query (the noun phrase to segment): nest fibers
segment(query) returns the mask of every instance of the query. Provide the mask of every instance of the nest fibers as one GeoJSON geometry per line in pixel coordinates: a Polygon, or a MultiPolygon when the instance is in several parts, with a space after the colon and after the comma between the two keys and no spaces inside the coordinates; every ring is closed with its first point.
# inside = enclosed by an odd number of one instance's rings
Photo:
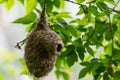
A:
{"type": "Polygon", "coordinates": [[[25,62],[30,73],[34,75],[34,76],[38,78],[41,77],[45,76],[46,75],[53,69],[56,58],[58,54],[60,54],[61,51],[63,47],[63,42],[59,35],[50,29],[47,22],[46,17],[45,11],[46,7],[45,4],[41,14],[40,19],[37,24],[37,25],[30,35],[29,36],[26,43],[25,49],[25,53],[24,58],[25,58],[25,62]]]}

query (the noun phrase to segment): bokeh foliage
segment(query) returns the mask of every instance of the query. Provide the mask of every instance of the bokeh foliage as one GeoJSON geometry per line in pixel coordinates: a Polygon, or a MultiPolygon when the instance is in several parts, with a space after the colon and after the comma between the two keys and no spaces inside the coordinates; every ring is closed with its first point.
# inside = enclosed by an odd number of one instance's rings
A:
{"type": "MultiPolygon", "coordinates": [[[[62,76],[63,76],[64,80],[70,80],[68,72],[70,69],[75,63],[80,65],[84,67],[80,72],[78,78],[79,79],[83,78],[84,77],[88,74],[92,75],[94,79],[95,80],[119,80],[120,78],[120,8],[118,7],[119,1],[120,0],[76,0],[72,1],[68,0],[46,0],[47,4],[47,15],[50,26],[50,27],[60,35],[64,42],[65,46],[61,54],[57,59],[55,66],[56,67],[56,71],[55,72],[58,79],[62,76]],[[81,19],[80,17],[74,19],[70,14],[71,13],[64,11],[65,2],[70,2],[74,4],[79,5],[79,10],[76,16],[78,16],[82,15],[81,19]],[[99,51],[100,48],[103,51],[99,51]]],[[[19,2],[24,6],[25,6],[26,10],[25,16],[21,17],[23,18],[16,19],[13,23],[17,23],[27,25],[26,30],[28,33],[35,27],[37,20],[37,14],[40,14],[41,10],[42,9],[35,6],[39,5],[42,7],[44,3],[44,0],[16,0],[19,2]]],[[[0,3],[4,3],[7,10],[10,10],[14,5],[15,1],[13,0],[0,0],[0,3]]],[[[27,72],[22,72],[25,73],[27,72]]]]}

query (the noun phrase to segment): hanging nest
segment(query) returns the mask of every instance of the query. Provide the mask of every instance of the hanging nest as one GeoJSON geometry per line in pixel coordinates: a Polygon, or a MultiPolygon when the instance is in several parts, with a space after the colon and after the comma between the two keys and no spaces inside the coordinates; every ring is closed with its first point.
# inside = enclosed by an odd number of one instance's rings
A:
{"type": "Polygon", "coordinates": [[[55,32],[50,29],[47,22],[46,17],[45,11],[46,9],[46,5],[44,5],[42,12],[40,16],[40,20],[38,21],[37,25],[33,31],[31,33],[26,41],[25,51],[25,55],[24,56],[27,67],[30,73],[34,75],[34,76],[38,78],[41,77],[45,76],[46,75],[53,69],[56,59],[57,55],[60,54],[61,51],[63,47],[63,42],[59,35],[55,32]]]}

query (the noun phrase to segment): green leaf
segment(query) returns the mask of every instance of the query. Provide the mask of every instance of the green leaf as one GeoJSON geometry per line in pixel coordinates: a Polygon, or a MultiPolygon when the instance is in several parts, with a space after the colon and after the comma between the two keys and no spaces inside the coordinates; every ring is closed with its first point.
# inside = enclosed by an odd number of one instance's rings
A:
{"type": "Polygon", "coordinates": [[[7,0],[5,4],[6,8],[8,11],[12,8],[14,4],[14,0],[7,0]]]}
{"type": "Polygon", "coordinates": [[[98,3],[97,4],[97,5],[102,12],[103,10],[105,14],[110,14],[110,12],[111,12],[109,8],[105,3],[100,2],[98,3]]]}
{"type": "Polygon", "coordinates": [[[88,62],[84,62],[80,63],[82,66],[89,66],[91,64],[88,62]]]}
{"type": "Polygon", "coordinates": [[[28,70],[26,66],[24,65],[22,65],[21,74],[21,75],[24,74],[28,74],[28,70]]]}
{"type": "Polygon", "coordinates": [[[5,80],[3,74],[0,74],[0,80],[5,80]]]}
{"type": "Polygon", "coordinates": [[[73,36],[78,37],[77,31],[74,27],[74,26],[69,25],[68,29],[66,30],[70,31],[73,36]]]}
{"type": "Polygon", "coordinates": [[[85,48],[87,49],[88,53],[92,56],[94,56],[94,52],[92,48],[90,47],[85,48]]]}
{"type": "Polygon", "coordinates": [[[105,3],[100,2],[98,3],[97,4],[97,5],[100,9],[101,11],[108,10],[109,9],[105,3]]]}
{"type": "Polygon", "coordinates": [[[105,1],[115,6],[116,5],[116,1],[114,0],[107,0],[105,1]]]}
{"type": "Polygon", "coordinates": [[[63,55],[64,57],[68,56],[74,51],[75,47],[74,45],[68,45],[67,47],[66,45],[66,50],[63,55]]]}
{"type": "Polygon", "coordinates": [[[1,4],[7,0],[0,0],[0,4],[1,4]]]}
{"type": "Polygon", "coordinates": [[[60,17],[58,18],[57,19],[57,24],[62,27],[66,29],[67,29],[68,25],[66,21],[60,17]]]}
{"type": "Polygon", "coordinates": [[[106,67],[104,66],[99,66],[97,70],[95,71],[98,73],[104,72],[106,69],[106,67]]]}
{"type": "Polygon", "coordinates": [[[85,1],[83,0],[75,0],[79,3],[83,3],[85,1]]]}
{"type": "Polygon", "coordinates": [[[65,25],[58,22],[56,28],[55,26],[56,31],[57,29],[61,31],[60,32],[64,35],[67,40],[71,39],[70,38],[70,32],[63,28],[64,26],[65,25]]]}
{"type": "Polygon", "coordinates": [[[77,15],[80,15],[84,13],[84,11],[81,6],[79,9],[79,13],[78,11],[77,15]]]}
{"type": "Polygon", "coordinates": [[[26,12],[27,14],[31,13],[34,8],[35,8],[37,4],[37,0],[27,0],[26,7],[26,12]]]}
{"type": "Polygon", "coordinates": [[[92,58],[91,61],[92,64],[97,64],[99,60],[98,58],[92,58]]]}
{"type": "Polygon", "coordinates": [[[67,62],[69,67],[71,67],[76,61],[77,63],[78,57],[77,59],[77,55],[75,51],[72,51],[70,55],[68,56],[67,57],[67,62]]]}
{"type": "Polygon", "coordinates": [[[70,80],[69,77],[68,73],[64,72],[62,72],[62,73],[64,80],[70,80]]]}
{"type": "Polygon", "coordinates": [[[110,80],[109,76],[107,72],[105,72],[103,76],[103,80],[110,80]]]}
{"type": "Polygon", "coordinates": [[[61,73],[59,70],[56,70],[55,73],[58,80],[59,80],[61,73]]]}
{"type": "Polygon", "coordinates": [[[20,58],[19,60],[22,65],[26,64],[25,63],[24,58],[20,58]]]}
{"type": "MultiPolygon", "coordinates": [[[[112,37],[111,31],[109,26],[111,25],[107,25],[108,27],[106,31],[105,32],[105,38],[108,42],[109,41],[113,38],[112,37]]],[[[117,27],[116,24],[112,24],[113,34],[117,31],[117,27]]]]}
{"type": "Polygon", "coordinates": [[[47,6],[46,10],[47,14],[51,12],[53,8],[53,2],[50,0],[46,0],[47,4],[47,6]]]}
{"type": "Polygon", "coordinates": [[[55,66],[58,70],[61,66],[61,60],[60,56],[58,56],[56,62],[55,66]]]}
{"type": "Polygon", "coordinates": [[[117,41],[115,43],[120,49],[120,43],[117,41]]]}
{"type": "Polygon", "coordinates": [[[119,28],[117,26],[117,24],[112,24],[113,31],[113,35],[119,28]]]}
{"type": "Polygon", "coordinates": [[[24,5],[24,0],[18,0],[20,3],[24,5]]]}
{"type": "Polygon", "coordinates": [[[94,14],[96,17],[98,14],[98,12],[97,7],[93,6],[90,6],[89,8],[93,15],[94,14]]]}
{"type": "Polygon", "coordinates": [[[116,71],[114,75],[114,80],[119,80],[120,78],[120,71],[116,71]]]}
{"type": "Polygon", "coordinates": [[[94,79],[97,80],[99,80],[98,77],[99,79],[100,73],[98,73],[94,75],[94,79]]]}
{"type": "Polygon", "coordinates": [[[21,74],[28,74],[28,71],[26,65],[25,67],[25,63],[24,58],[20,58],[19,60],[22,65],[21,74]]]}
{"type": "Polygon", "coordinates": [[[65,6],[64,0],[60,0],[60,7],[63,9],[65,6]]]}
{"type": "Polygon", "coordinates": [[[90,62],[92,63],[88,66],[90,67],[89,70],[91,70],[92,73],[94,77],[98,77],[96,71],[98,68],[98,67],[104,65],[99,63],[99,59],[97,58],[92,58],[90,62]]]}
{"type": "Polygon", "coordinates": [[[112,56],[114,60],[115,59],[120,60],[120,50],[118,49],[114,49],[113,52],[114,55],[112,56]]]}
{"type": "Polygon", "coordinates": [[[105,39],[109,41],[111,40],[112,36],[112,35],[109,28],[108,28],[106,32],[105,33],[105,39]]]}
{"type": "Polygon", "coordinates": [[[104,50],[105,54],[109,55],[110,56],[111,56],[112,50],[112,44],[108,44],[105,48],[104,50]]]}
{"type": "Polygon", "coordinates": [[[116,58],[114,61],[114,58],[112,62],[115,67],[119,66],[120,60],[116,60],[116,58]]]}
{"type": "Polygon", "coordinates": [[[27,26],[26,30],[27,32],[31,32],[35,27],[36,26],[36,22],[33,22],[33,23],[27,26]]]}
{"type": "MultiPolygon", "coordinates": [[[[60,17],[56,17],[59,24],[60,23],[62,26],[61,27],[67,28],[68,26],[67,22],[62,18],[60,17]]],[[[59,13],[54,13],[55,15],[59,13]]]]}
{"type": "Polygon", "coordinates": [[[55,0],[53,1],[55,6],[58,8],[60,7],[60,0],[55,0]]]}
{"type": "Polygon", "coordinates": [[[87,10],[87,6],[85,5],[84,4],[83,8],[81,6],[80,7],[79,12],[76,14],[79,15],[85,13],[85,11],[83,9],[84,8],[86,10],[87,10]]]}
{"type": "Polygon", "coordinates": [[[77,48],[82,46],[82,40],[79,38],[75,40],[71,43],[75,46],[76,50],[77,48]]]}
{"type": "MultiPolygon", "coordinates": [[[[84,37],[83,35],[84,40],[88,40],[89,36],[90,38],[92,34],[93,35],[94,31],[93,26],[89,26],[91,27],[88,27],[86,32],[85,35],[84,37]]],[[[92,36],[92,37],[93,37],[94,36],[92,36]]]]}
{"type": "Polygon", "coordinates": [[[35,13],[31,12],[31,13],[21,18],[16,19],[18,20],[13,21],[13,23],[28,24],[34,22],[36,20],[37,16],[35,13]]]}
{"type": "Polygon", "coordinates": [[[87,68],[83,68],[80,72],[79,75],[79,79],[82,78],[87,74],[88,70],[87,68]]]}
{"type": "Polygon", "coordinates": [[[64,25],[68,25],[66,23],[64,24],[59,23],[49,26],[55,31],[58,33],[59,33],[59,34],[63,40],[65,44],[66,43],[69,41],[71,41],[70,37],[71,39],[70,35],[71,36],[69,31],[67,31],[64,27],[64,25]]]}
{"type": "Polygon", "coordinates": [[[120,19],[120,15],[119,14],[115,14],[114,16],[113,14],[113,21],[112,19],[113,23],[115,23],[116,24],[119,20],[120,19]]]}
{"type": "Polygon", "coordinates": [[[83,61],[85,56],[84,53],[85,53],[85,49],[82,47],[78,47],[77,50],[79,58],[83,61]]]}
{"type": "Polygon", "coordinates": [[[56,18],[62,17],[63,18],[73,18],[71,17],[69,12],[61,12],[55,16],[57,17],[56,18]]]}
{"type": "Polygon", "coordinates": [[[102,35],[108,28],[109,24],[108,24],[96,19],[95,24],[96,28],[95,32],[100,35],[102,35]]]}

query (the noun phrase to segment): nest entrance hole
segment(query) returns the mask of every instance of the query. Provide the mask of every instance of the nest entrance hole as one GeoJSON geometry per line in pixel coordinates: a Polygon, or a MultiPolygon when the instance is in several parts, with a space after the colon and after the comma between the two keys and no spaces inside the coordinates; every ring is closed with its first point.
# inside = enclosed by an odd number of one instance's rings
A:
{"type": "Polygon", "coordinates": [[[62,44],[57,44],[57,48],[56,46],[57,52],[61,52],[62,48],[62,44]]]}

